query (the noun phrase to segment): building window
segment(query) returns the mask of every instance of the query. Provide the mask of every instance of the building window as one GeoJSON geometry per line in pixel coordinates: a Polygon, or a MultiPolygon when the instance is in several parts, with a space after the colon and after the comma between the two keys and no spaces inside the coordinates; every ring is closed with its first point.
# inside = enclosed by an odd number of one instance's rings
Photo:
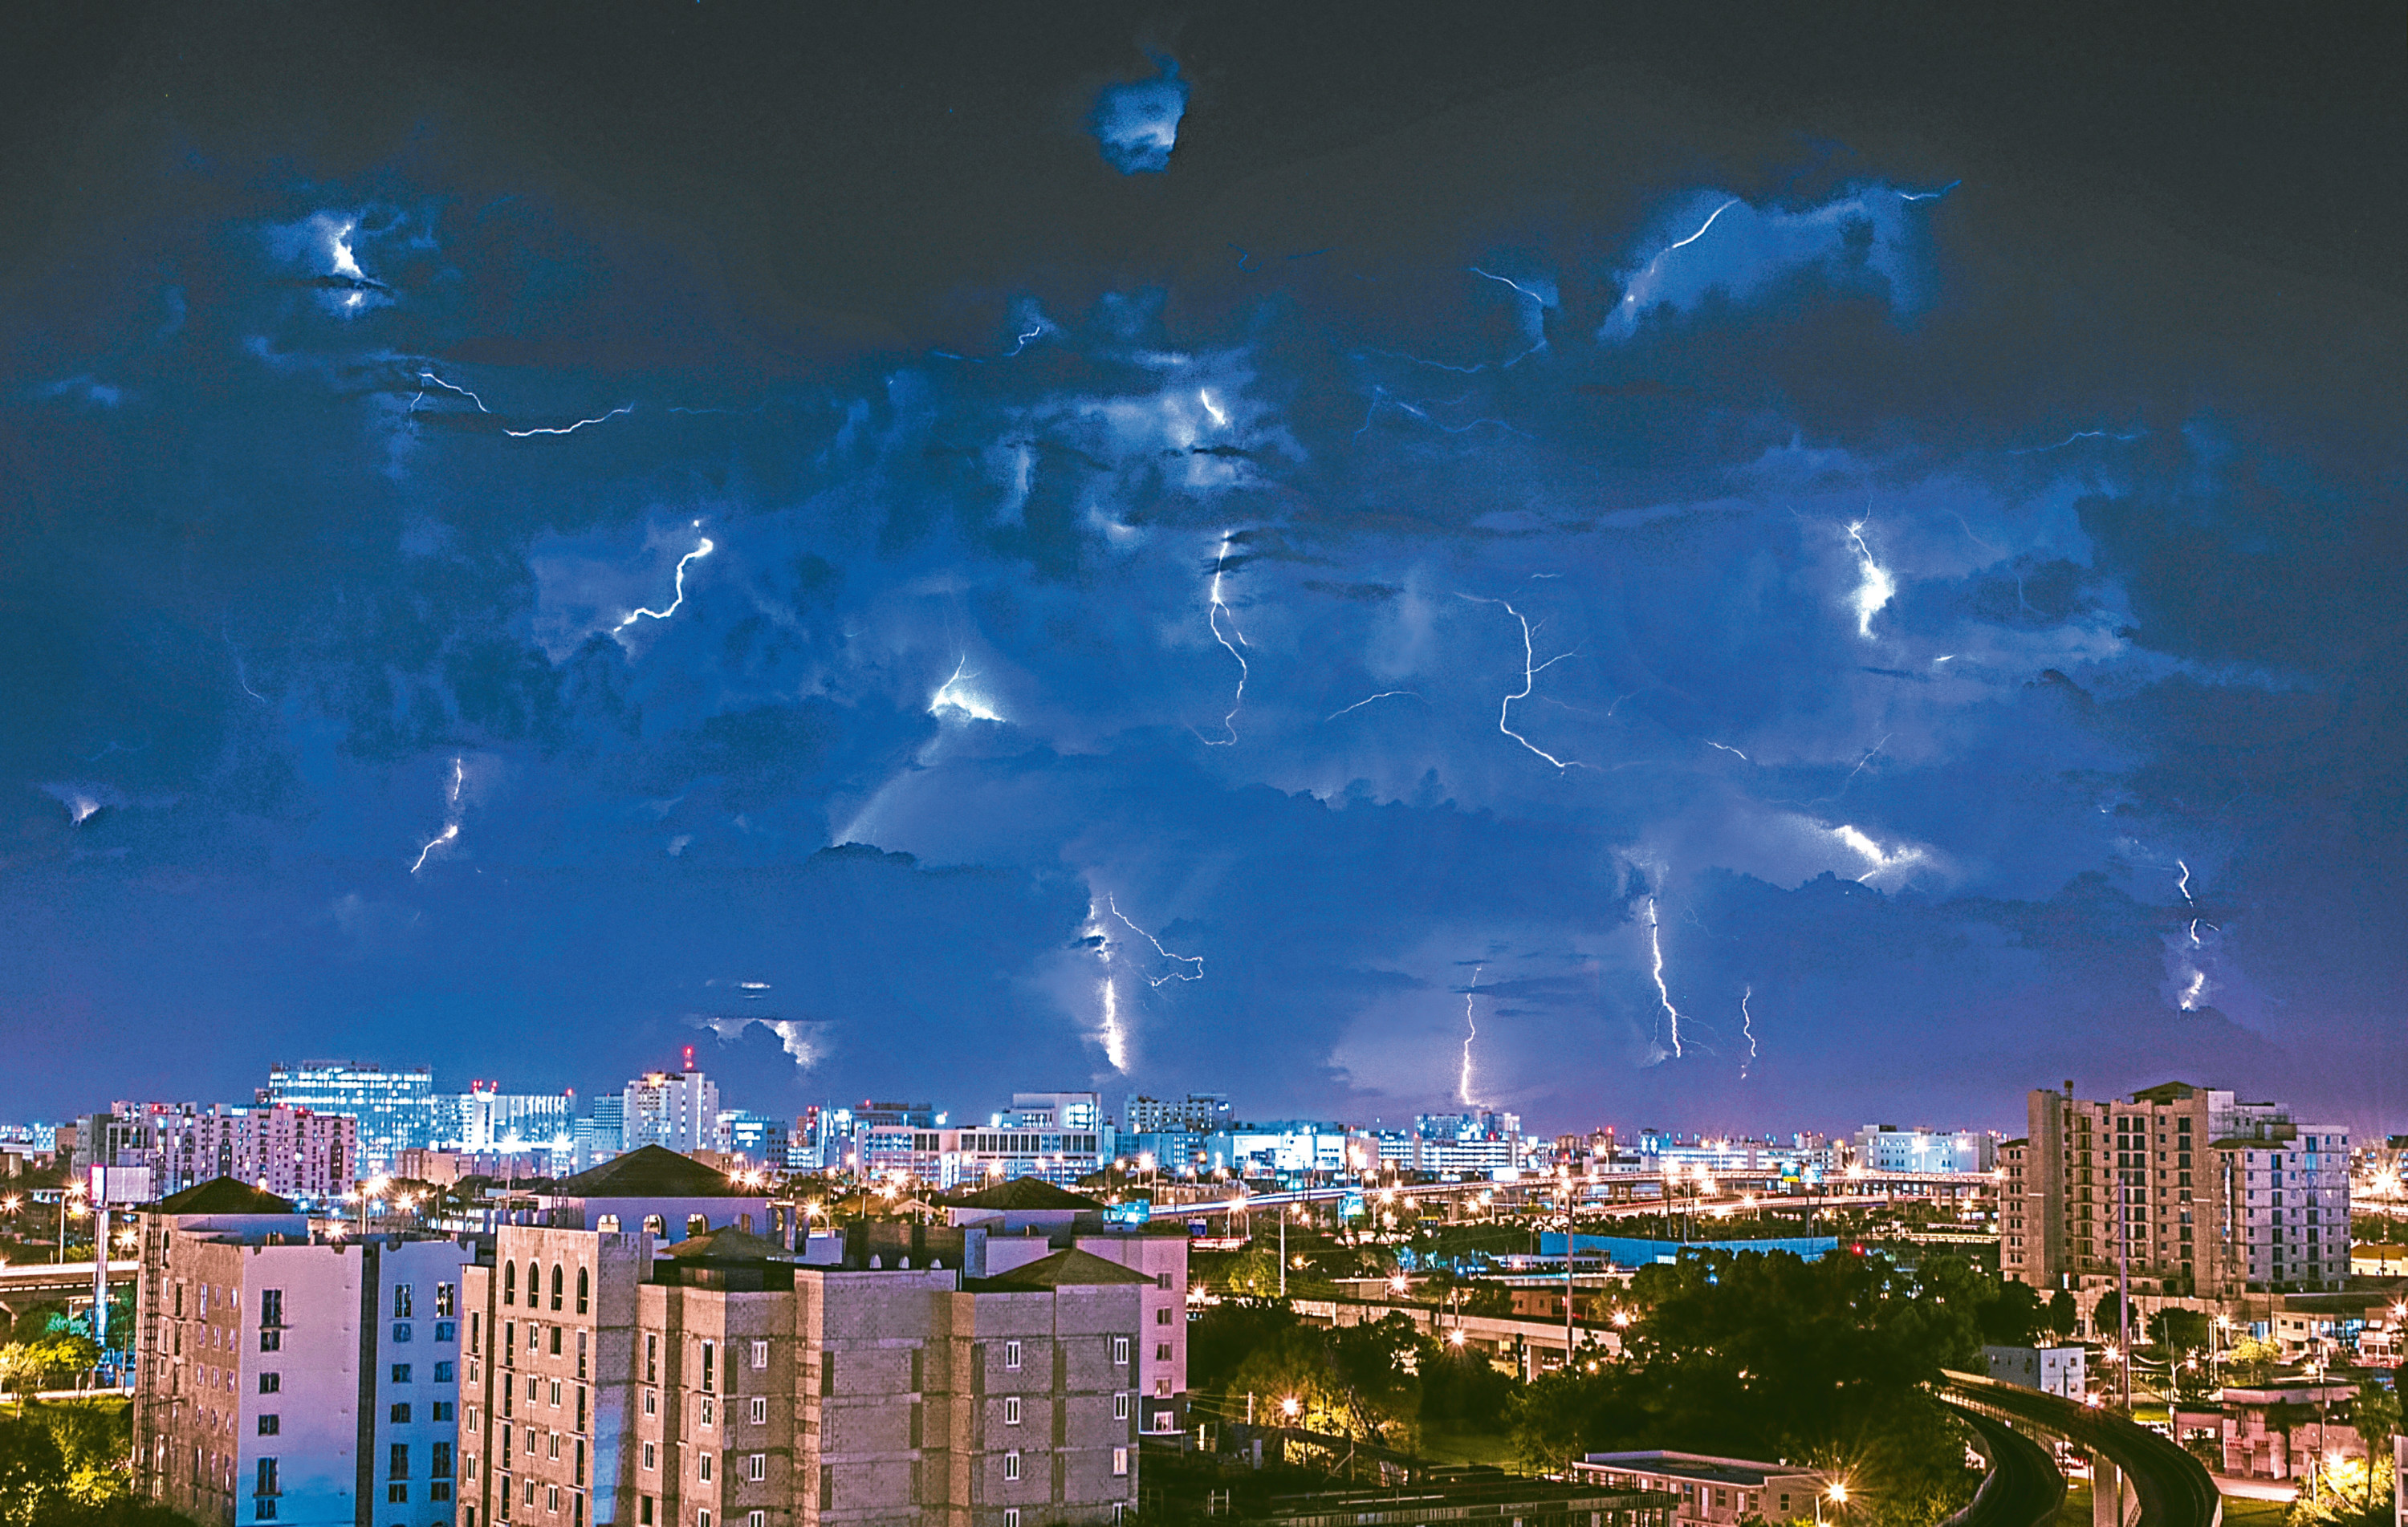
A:
{"type": "Polygon", "coordinates": [[[749,1420],[753,1424],[766,1424],[767,1420],[767,1400],[764,1397],[752,1397],[749,1404],[749,1420]]]}
{"type": "Polygon", "coordinates": [[[448,1384],[452,1382],[454,1377],[454,1363],[449,1360],[434,1363],[434,1382],[440,1384],[448,1384]]]}
{"type": "Polygon", "coordinates": [[[431,1503],[447,1503],[452,1500],[452,1485],[448,1482],[439,1481],[429,1484],[428,1498],[431,1503]]]}
{"type": "Polygon", "coordinates": [[[655,1214],[645,1217],[642,1227],[644,1232],[657,1236],[665,1234],[665,1221],[663,1216],[655,1214]]]}
{"type": "Polygon", "coordinates": [[[749,1512],[747,1516],[747,1527],[766,1527],[767,1515],[765,1511],[759,1509],[755,1509],[749,1512]]]}
{"type": "Polygon", "coordinates": [[[408,1443],[396,1443],[390,1446],[388,1477],[393,1478],[408,1478],[409,1474],[408,1443]]]}
{"type": "Polygon", "coordinates": [[[641,1445],[641,1467],[647,1471],[656,1470],[657,1465],[656,1443],[646,1439],[641,1445]]]}
{"type": "Polygon", "coordinates": [[[259,1392],[265,1394],[273,1394],[280,1391],[280,1374],[276,1372],[264,1372],[259,1375],[259,1392]]]}
{"type": "Polygon", "coordinates": [[[408,1500],[408,1486],[404,1483],[393,1483],[388,1485],[388,1492],[387,1499],[389,1504],[407,1504],[408,1500]]]}
{"type": "Polygon", "coordinates": [[[646,1390],[643,1399],[643,1412],[647,1417],[657,1415],[657,1391],[646,1390]]]}
{"type": "Polygon", "coordinates": [[[1021,1527],[1021,1510],[1016,1507],[1006,1507],[1003,1512],[1003,1527],[1021,1527]]]}
{"type": "Polygon", "coordinates": [[[715,1364],[716,1344],[709,1340],[699,1343],[700,1358],[699,1365],[700,1378],[700,1389],[707,1393],[715,1390],[715,1364]]]}
{"type": "Polygon", "coordinates": [[[1010,1450],[1004,1456],[1004,1477],[1006,1480],[1017,1480],[1021,1477],[1022,1455],[1018,1450],[1010,1450]]]}
{"type": "Polygon", "coordinates": [[[502,1302],[506,1305],[514,1305],[516,1301],[517,1277],[515,1262],[506,1261],[503,1265],[502,1302]]]}
{"type": "Polygon", "coordinates": [[[408,1363],[395,1363],[391,1365],[389,1372],[390,1382],[395,1385],[405,1385],[412,1382],[412,1366],[408,1363]]]}
{"type": "Polygon", "coordinates": [[[449,1283],[437,1283],[436,1287],[436,1297],[435,1315],[439,1318],[450,1318],[456,1316],[455,1298],[455,1285],[449,1283]]]}
{"type": "Polygon", "coordinates": [[[698,1478],[702,1484],[710,1484],[712,1477],[712,1463],[713,1453],[708,1449],[698,1450],[696,1454],[698,1464],[698,1478]]]}
{"type": "Polygon", "coordinates": [[[1125,1336],[1114,1336],[1111,1342],[1111,1360],[1115,1365],[1126,1365],[1130,1359],[1130,1339],[1125,1336]]]}
{"type": "Polygon", "coordinates": [[[1007,1340],[1004,1344],[1004,1367],[1008,1370],[1018,1370],[1022,1367],[1023,1346],[1019,1340],[1007,1340]]]}
{"type": "Polygon", "coordinates": [[[658,1338],[656,1334],[647,1334],[645,1340],[645,1382],[649,1384],[658,1383],[658,1338]]]}
{"type": "Polygon", "coordinates": [[[824,1512],[835,1506],[833,1466],[824,1463],[820,1467],[818,1482],[818,1494],[819,1506],[824,1512]]]}
{"type": "Polygon", "coordinates": [[[1156,1275],[1156,1287],[1161,1290],[1168,1291],[1172,1287],[1170,1273],[1163,1272],[1156,1275]]]}
{"type": "Polygon", "coordinates": [[[277,1328],[284,1323],[281,1290],[269,1289],[261,1291],[260,1301],[260,1325],[277,1328]]]}
{"type": "Polygon", "coordinates": [[[766,1340],[755,1339],[750,1343],[750,1366],[755,1370],[765,1370],[768,1364],[770,1344],[766,1340]]]}
{"type": "Polygon", "coordinates": [[[257,1434],[264,1436],[271,1436],[280,1434],[280,1416],[274,1414],[263,1414],[258,1417],[257,1425],[257,1434]]]}
{"type": "Polygon", "coordinates": [[[552,1270],[551,1282],[550,1309],[560,1312],[564,1306],[564,1267],[556,1263],[552,1270]]]}
{"type": "Polygon", "coordinates": [[[261,1352],[270,1352],[280,1350],[280,1342],[281,1329],[265,1326],[259,1333],[260,1339],[259,1346],[261,1352]]]}
{"type": "Polygon", "coordinates": [[[552,1378],[549,1383],[548,1402],[552,1408],[559,1408],[562,1402],[562,1380],[552,1378]]]}
{"type": "Polygon", "coordinates": [[[1156,1345],[1154,1354],[1155,1362],[1169,1362],[1172,1358],[1172,1349],[1169,1343],[1161,1343],[1156,1345]]]}
{"type": "Polygon", "coordinates": [[[395,1322],[392,1329],[392,1340],[396,1344],[409,1343],[412,1339],[412,1326],[406,1322],[395,1322]]]}
{"type": "Polygon", "coordinates": [[[1017,1396],[1007,1396],[1003,1402],[1003,1422],[1008,1426],[1017,1426],[1023,1423],[1022,1399],[1017,1396]]]}
{"type": "Polygon", "coordinates": [[[1114,1394],[1113,1418],[1118,1420],[1126,1420],[1130,1414],[1131,1396],[1126,1391],[1114,1394]]]}
{"type": "Polygon", "coordinates": [[[390,1406],[389,1417],[392,1423],[406,1424],[411,1421],[411,1405],[407,1402],[396,1402],[390,1406]]]}
{"type": "Polygon", "coordinates": [[[272,1497],[259,1497],[255,1503],[254,1520],[258,1521],[268,1521],[275,1520],[277,1517],[277,1501],[272,1497]]]}
{"type": "Polygon", "coordinates": [[[767,1454],[755,1453],[747,1456],[745,1479],[752,1482],[761,1482],[767,1479],[767,1454]]]}
{"type": "Polygon", "coordinates": [[[1125,1477],[1129,1470],[1129,1450],[1125,1446],[1112,1449],[1112,1474],[1116,1477],[1125,1477]]]}
{"type": "Polygon", "coordinates": [[[613,1214],[604,1214],[597,1217],[596,1229],[599,1234],[618,1234],[620,1230],[620,1218],[613,1214]]]}
{"type": "Polygon", "coordinates": [[[697,1511],[696,1527],[711,1527],[711,1513],[708,1508],[697,1511]]]}
{"type": "Polygon", "coordinates": [[[576,1313],[584,1314],[589,1312],[590,1297],[590,1277],[589,1270],[580,1266],[577,1274],[576,1313]]]}
{"type": "Polygon", "coordinates": [[[456,1340],[456,1323],[450,1321],[437,1321],[434,1330],[434,1340],[439,1343],[449,1343],[456,1340]]]}
{"type": "Polygon", "coordinates": [[[709,1228],[707,1217],[701,1214],[692,1214],[687,1217],[685,1231],[689,1238],[705,1234],[709,1228]]]}
{"type": "Polygon", "coordinates": [[[408,1319],[413,1315],[413,1286],[408,1284],[397,1284],[393,1287],[393,1314],[395,1319],[408,1319]]]}
{"type": "Polygon", "coordinates": [[[1166,1306],[1157,1309],[1155,1324],[1167,1326],[1172,1324],[1172,1310],[1166,1306]]]}

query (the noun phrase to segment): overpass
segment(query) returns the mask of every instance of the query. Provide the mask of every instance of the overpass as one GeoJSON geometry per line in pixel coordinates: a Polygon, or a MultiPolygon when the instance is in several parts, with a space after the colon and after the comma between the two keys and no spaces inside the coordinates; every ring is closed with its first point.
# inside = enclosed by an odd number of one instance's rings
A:
{"type": "MultiPolygon", "coordinates": [[[[1948,1371],[1941,1387],[1945,1404],[2004,1430],[2012,1427],[2059,1438],[2084,1449],[2092,1457],[2093,1527],[2221,1527],[2221,1496],[2204,1465],[2171,1440],[2104,1409],[1972,1375],[1948,1371]]],[[[1985,1439],[2010,1449],[1994,1430],[1978,1428],[1985,1439]]],[[[2003,1518],[1984,1527],[2018,1527],[2003,1518]]]]}
{"type": "MultiPolygon", "coordinates": [[[[94,1281],[94,1263],[89,1261],[75,1263],[23,1263],[0,1266],[0,1309],[11,1319],[44,1301],[63,1301],[72,1306],[90,1306],[94,1281]]],[[[134,1284],[141,1265],[136,1259],[111,1260],[107,1270],[112,1286],[134,1284]]]]}

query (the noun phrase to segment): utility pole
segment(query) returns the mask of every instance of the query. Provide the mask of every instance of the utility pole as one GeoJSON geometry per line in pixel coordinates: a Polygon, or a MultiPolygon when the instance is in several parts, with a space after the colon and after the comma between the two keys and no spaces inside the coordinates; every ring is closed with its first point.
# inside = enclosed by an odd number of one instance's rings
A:
{"type": "Polygon", "coordinates": [[[2128,1418],[2131,1410],[2131,1374],[2134,1356],[2131,1340],[2130,1296],[2128,1273],[2130,1186],[2129,1170],[2119,1168],[2118,1309],[2122,1406],[2128,1418]]]}
{"type": "Polygon", "coordinates": [[[1286,1249],[1286,1228],[1290,1210],[1283,1206],[1280,1218],[1279,1257],[1280,1261],[1279,1284],[1280,1298],[1285,1299],[1287,1292],[1287,1277],[1288,1260],[1286,1249]]]}

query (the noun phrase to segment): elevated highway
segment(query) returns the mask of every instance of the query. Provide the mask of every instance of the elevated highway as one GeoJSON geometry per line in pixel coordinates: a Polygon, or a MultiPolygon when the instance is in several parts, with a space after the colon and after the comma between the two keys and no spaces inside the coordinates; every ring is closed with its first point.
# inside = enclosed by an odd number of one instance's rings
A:
{"type": "Polygon", "coordinates": [[[2221,1496],[2204,1465],[2169,1439],[2110,1412],[2036,1391],[2002,1384],[1980,1376],[1950,1372],[1942,1387],[1944,1398],[1960,1410],[1992,1421],[2062,1439],[2085,1449],[2092,1458],[2094,1527],[2221,1527],[2221,1496]]]}
{"type": "Polygon", "coordinates": [[[1979,1411],[1943,1401],[1976,1434],[1976,1446],[1991,1465],[1972,1503],[1952,1519],[1947,1527],[2043,1527],[2057,1517],[2067,1492],[2067,1484],[2049,1450],[2000,1420],[1979,1411]]]}

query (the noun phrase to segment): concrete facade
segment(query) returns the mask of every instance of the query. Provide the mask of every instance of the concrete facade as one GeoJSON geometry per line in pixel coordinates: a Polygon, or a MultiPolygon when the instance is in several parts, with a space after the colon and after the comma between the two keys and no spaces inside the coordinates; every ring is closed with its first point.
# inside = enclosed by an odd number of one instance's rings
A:
{"type": "Polygon", "coordinates": [[[455,1471],[458,1278],[470,1249],[452,1238],[382,1236],[339,1241],[310,1238],[298,1216],[185,1217],[151,1212],[140,1223],[142,1268],[136,1316],[137,1363],[133,1454],[137,1492],[208,1523],[277,1522],[319,1527],[431,1527],[450,1520],[455,1471]]]}
{"type": "Polygon", "coordinates": [[[967,1279],[957,1267],[835,1268],[800,1265],[773,1243],[726,1230],[666,1248],[647,1233],[499,1226],[489,1260],[464,1273],[470,1348],[462,1372],[463,1475],[457,1527],[816,1527],[822,1523],[908,1522],[959,1527],[1111,1520],[1135,1502],[1136,1380],[1143,1294],[1159,1292],[1113,1266],[1109,1281],[1045,1280],[1043,1263],[1001,1279],[967,1279]]]}

